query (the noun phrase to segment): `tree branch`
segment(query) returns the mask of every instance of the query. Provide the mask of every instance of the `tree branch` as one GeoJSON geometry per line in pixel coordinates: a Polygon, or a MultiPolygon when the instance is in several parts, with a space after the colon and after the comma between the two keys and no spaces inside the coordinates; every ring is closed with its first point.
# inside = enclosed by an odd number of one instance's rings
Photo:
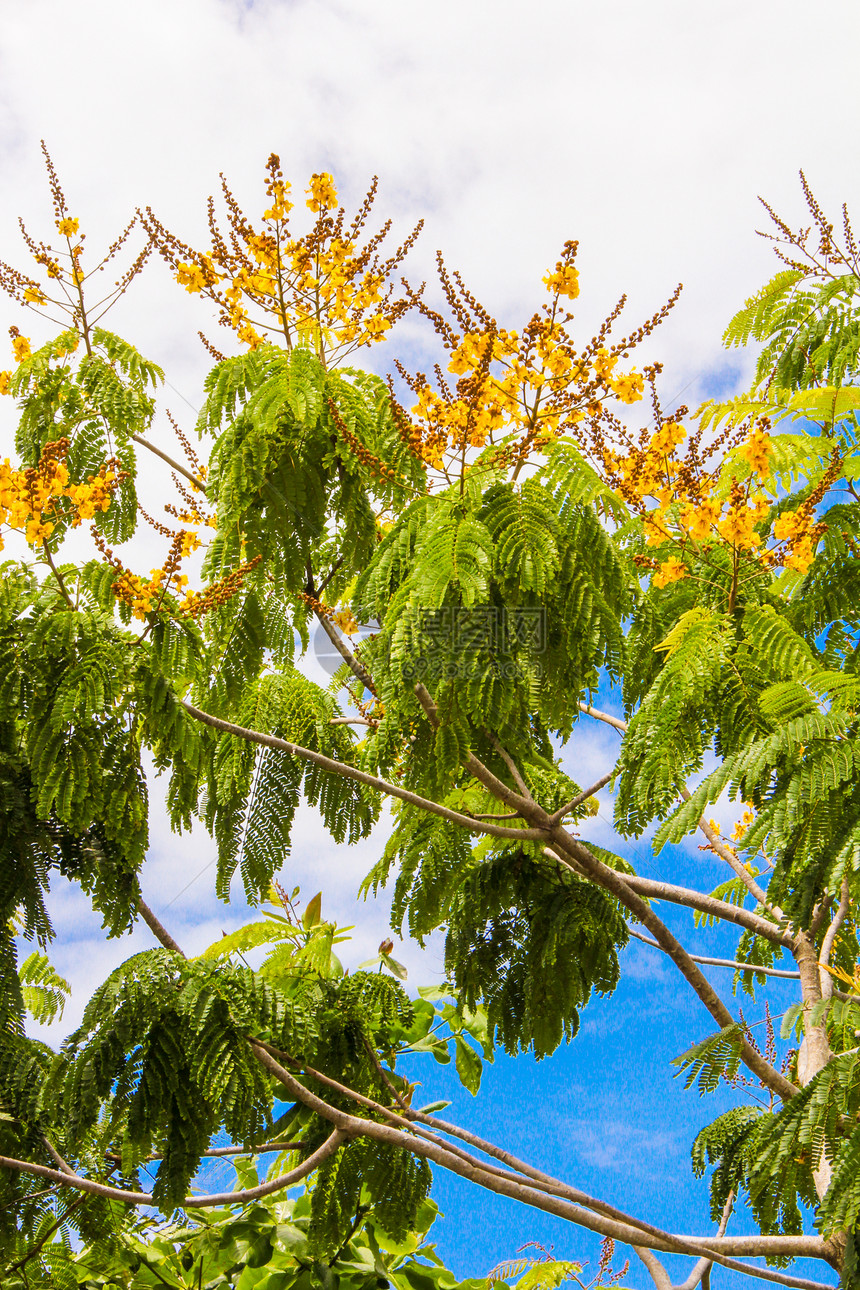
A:
{"type": "Polygon", "coordinates": [[[550,816],[550,820],[554,824],[560,823],[564,816],[595,794],[609,782],[612,778],[614,771],[610,771],[589,788],[579,793],[569,802],[550,816]]]}
{"type": "MultiPolygon", "coordinates": [[[[698,823],[698,827],[707,838],[710,846],[729,866],[736,875],[747,887],[759,904],[768,909],[779,919],[785,917],[777,907],[769,905],[766,894],[732,850],[724,844],[705,819],[701,818],[698,823]]],[[[581,702],[579,706],[580,710],[598,720],[610,725],[623,733],[627,731],[629,723],[581,702]]],[[[691,795],[685,784],[681,789],[681,795],[688,801],[691,795]]]]}
{"type": "MultiPolygon", "coordinates": [[[[733,923],[753,932],[774,943],[789,949],[793,947],[794,940],[789,932],[781,929],[757,914],[698,891],[632,874],[623,874],[623,879],[630,889],[642,895],[680,905],[733,923]]],[[[548,846],[543,852],[553,859],[560,859],[548,846]]],[[[587,876],[582,870],[582,876],[587,876]]]]}
{"type": "MultiPolygon", "coordinates": [[[[657,1258],[647,1249],[634,1247],[635,1251],[651,1275],[657,1290],[694,1290],[708,1275],[713,1261],[707,1257],[698,1260],[685,1281],[674,1288],[667,1271],[657,1258]]],[[[724,1207],[717,1233],[718,1238],[724,1234],[734,1204],[735,1192],[731,1191],[724,1207]]]]}
{"type": "MultiPolygon", "coordinates": [[[[498,826],[459,813],[349,765],[280,738],[249,729],[221,719],[199,709],[182,699],[178,699],[179,704],[195,719],[217,730],[263,746],[275,748],[313,763],[330,772],[363,784],[385,794],[437,815],[474,833],[486,833],[493,836],[523,840],[541,840],[547,835],[544,829],[517,829],[498,826]]],[[[511,792],[498,781],[507,794],[511,792]]]]}
{"type": "MultiPolygon", "coordinates": [[[[552,1195],[542,1194],[526,1179],[519,1181],[492,1173],[480,1161],[468,1160],[446,1148],[389,1125],[361,1119],[330,1105],[307,1089],[270,1055],[262,1045],[252,1040],[252,1046],[264,1068],[286,1088],[290,1095],[350,1136],[365,1136],[400,1146],[482,1186],[486,1189],[521,1201],[627,1244],[642,1244],[642,1228],[611,1220],[552,1195]]],[[[733,1253],[760,1256],[777,1253],[789,1256],[802,1255],[827,1260],[825,1241],[818,1237],[785,1237],[757,1236],[726,1238],[698,1238],[662,1233],[648,1242],[649,1247],[672,1253],[685,1253],[708,1257],[725,1266],[768,1280],[809,1290],[823,1290],[822,1284],[767,1271],[740,1262],[730,1257],[733,1253]]]]}
{"type": "Polygon", "coordinates": [[[131,436],[132,440],[163,460],[175,471],[183,476],[199,490],[205,494],[207,490],[204,481],[193,474],[183,465],[139,434],[133,432],[131,436]]]}
{"type": "MultiPolygon", "coordinates": [[[[729,967],[750,972],[758,972],[768,976],[790,979],[799,980],[801,975],[798,971],[782,970],[769,967],[749,964],[736,960],[718,958],[689,954],[692,961],[701,964],[714,966],[729,967]]],[[[662,947],[656,941],[644,936],[628,926],[628,934],[640,942],[662,951],[662,947]]]]}
{"type": "MultiPolygon", "coordinates": [[[[498,799],[515,808],[520,815],[524,815],[529,808],[534,809],[535,801],[524,784],[526,796],[522,796],[512,790],[471,753],[463,761],[464,767],[498,799]]],[[[435,702],[422,682],[415,683],[414,691],[434,731],[440,727],[440,720],[435,702]]],[[[523,784],[520,774],[513,768],[507,753],[498,746],[513,776],[518,783],[523,784]]]]}
{"type": "Polygon", "coordinates": [[[822,998],[831,998],[834,991],[832,975],[826,971],[838,933],[849,911],[850,905],[850,893],[847,877],[842,881],[840,903],[823,939],[818,960],[821,992],[822,998]]]}
{"type": "Polygon", "coordinates": [[[580,701],[579,708],[582,712],[591,716],[595,719],[610,725],[622,732],[626,732],[628,728],[627,723],[620,719],[596,709],[580,701]]]}
{"type": "MultiPolygon", "coordinates": [[[[737,1025],[736,1020],[689,954],[650,907],[627,882],[627,877],[606,866],[593,855],[584,844],[558,827],[553,832],[553,845],[572,857],[587,876],[615,896],[651,933],[685,978],[721,1028],[737,1025]]],[[[786,1101],[800,1090],[771,1065],[743,1038],[741,1045],[741,1056],[744,1063],[767,1086],[786,1101]]]]}
{"type": "Polygon", "coordinates": [[[315,605],[314,612],[317,619],[334,647],[363,686],[375,695],[376,691],[371,675],[344,643],[334,626],[315,605]]]}
{"type": "Polygon", "coordinates": [[[141,896],[138,900],[138,909],[149,928],[164,947],[184,958],[185,954],[151,909],[144,901],[141,896]]]}
{"type": "MultiPolygon", "coordinates": [[[[204,1208],[229,1204],[243,1204],[293,1185],[311,1173],[340,1147],[348,1135],[336,1128],[320,1147],[292,1171],[253,1188],[235,1192],[186,1197],[181,1203],[181,1208],[204,1208]]],[[[36,1175],[103,1198],[133,1205],[156,1205],[151,1194],[124,1190],[81,1177],[17,1159],[0,1156],[0,1167],[36,1175]]]]}

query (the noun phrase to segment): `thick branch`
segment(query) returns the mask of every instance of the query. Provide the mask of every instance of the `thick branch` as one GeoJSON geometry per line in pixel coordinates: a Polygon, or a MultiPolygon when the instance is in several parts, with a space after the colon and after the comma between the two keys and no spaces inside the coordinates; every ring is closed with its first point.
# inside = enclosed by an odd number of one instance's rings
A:
{"type": "MultiPolygon", "coordinates": [[[[292,1171],[257,1187],[240,1191],[187,1197],[181,1203],[181,1208],[198,1208],[247,1203],[292,1185],[306,1177],[338,1149],[348,1136],[336,1129],[316,1151],[292,1171]]],[[[147,1193],[127,1191],[78,1176],[17,1159],[0,1156],[0,1167],[44,1177],[72,1188],[108,1199],[134,1205],[155,1205],[152,1196],[147,1193]]]]}
{"type": "Polygon", "coordinates": [[[347,664],[352,672],[365,688],[376,694],[376,690],[369,672],[343,642],[334,625],[315,607],[314,613],[332,644],[347,664]]]}
{"type": "Polygon", "coordinates": [[[753,912],[692,889],[688,889],[639,876],[624,874],[624,879],[632,889],[642,895],[695,909],[745,928],[777,945],[790,949],[794,942],[791,933],[753,912]]]}
{"type": "MultiPolygon", "coordinates": [[[[711,848],[724,860],[762,906],[771,910],[777,918],[782,918],[782,913],[777,907],[769,906],[766,894],[732,850],[724,844],[705,819],[701,818],[698,823],[698,827],[705,835],[711,848]]],[[[610,725],[623,733],[627,731],[629,723],[581,702],[579,706],[580,710],[598,720],[610,725]]],[[[681,790],[681,794],[687,801],[690,796],[689,790],[684,785],[681,790]]]]}
{"type": "MultiPolygon", "coordinates": [[[[558,827],[553,831],[553,845],[572,857],[588,877],[615,896],[651,933],[685,978],[721,1028],[736,1025],[736,1020],[688,953],[650,907],[627,882],[627,877],[611,869],[596,858],[585,845],[558,827]]],[[[741,1045],[741,1057],[747,1067],[784,1100],[792,1098],[799,1090],[757,1052],[744,1038],[741,1045]]]]}
{"type": "Polygon", "coordinates": [[[516,829],[493,825],[459,813],[386,781],[312,750],[307,749],[286,740],[228,722],[203,711],[180,698],[179,703],[195,719],[215,729],[263,746],[275,748],[318,765],[325,770],[360,783],[434,814],[460,826],[470,832],[520,840],[538,840],[546,837],[543,829],[516,829]]]}
{"type": "Polygon", "coordinates": [[[580,710],[596,719],[617,729],[623,733],[627,731],[628,727],[627,723],[620,719],[596,709],[580,701],[579,706],[580,710]]]}
{"type": "Polygon", "coordinates": [[[840,902],[839,906],[823,939],[818,961],[819,965],[820,984],[822,999],[831,998],[834,990],[832,977],[827,970],[838,933],[849,911],[850,905],[850,896],[848,879],[844,878],[842,884],[840,902]]]}
{"type": "MultiPolygon", "coordinates": [[[[753,932],[774,943],[789,949],[794,946],[794,939],[789,932],[780,928],[757,914],[700,892],[638,875],[624,874],[623,879],[630,889],[642,895],[680,905],[735,924],[753,932]]],[[[545,848],[545,854],[554,859],[559,859],[550,848],[545,848]]]]}
{"type": "MultiPolygon", "coordinates": [[[[638,1247],[634,1247],[637,1254],[650,1273],[657,1290],[695,1290],[700,1282],[705,1284],[713,1261],[707,1258],[699,1259],[684,1282],[673,1288],[671,1279],[660,1261],[649,1250],[638,1247]]],[[[717,1233],[718,1238],[723,1236],[734,1205],[735,1193],[730,1190],[721,1218],[717,1233]]]]}
{"type": "MultiPolygon", "coordinates": [[[[731,847],[727,846],[705,818],[701,817],[697,826],[707,839],[710,847],[732,870],[743,883],[761,906],[771,911],[777,919],[783,919],[784,915],[778,907],[770,904],[764,891],[731,847]]],[[[681,796],[688,801],[692,795],[684,785],[681,790],[681,796]]]]}
{"type": "Polygon", "coordinates": [[[138,901],[138,909],[149,928],[164,947],[184,958],[185,954],[151,909],[141,897],[138,901]]]}
{"type": "MultiPolygon", "coordinates": [[[[479,1161],[468,1161],[440,1145],[425,1141],[392,1126],[361,1119],[330,1105],[309,1091],[261,1046],[251,1041],[260,1063],[287,1089],[291,1096],[350,1136],[365,1136],[400,1146],[482,1186],[486,1189],[518,1200],[629,1245],[642,1245],[642,1229],[608,1219],[553,1196],[539,1193],[529,1183],[491,1174],[479,1161]]],[[[758,1236],[726,1238],[693,1238],[662,1233],[647,1243],[650,1247],[672,1253],[704,1255],[725,1266],[783,1284],[821,1290],[821,1284],[775,1274],[738,1262],[729,1256],[734,1253],[758,1256],[778,1254],[826,1258],[826,1244],[818,1237],[780,1237],[758,1236]]]]}

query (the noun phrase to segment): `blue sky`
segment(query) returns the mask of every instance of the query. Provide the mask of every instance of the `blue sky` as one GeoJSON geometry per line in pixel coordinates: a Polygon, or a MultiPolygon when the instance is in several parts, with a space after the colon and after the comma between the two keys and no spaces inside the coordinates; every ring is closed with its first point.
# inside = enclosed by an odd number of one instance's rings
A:
{"type": "MultiPolygon", "coordinates": [[[[206,197],[223,169],[250,210],[256,209],[264,160],[275,149],[298,190],[312,171],[331,170],[349,202],[359,200],[372,173],[381,178],[379,210],[405,232],[422,216],[428,225],[411,261],[413,279],[429,278],[437,245],[501,319],[516,326],[535,309],[540,281],[568,236],[581,240],[579,317],[585,334],[625,290],[633,321],[649,315],[684,280],[683,300],[647,351],[664,362],[666,404],[739,389],[752,368],[746,355],[722,352],[719,338],[734,309],[773,272],[772,256],[753,229],[764,226],[759,192],[795,225],[804,219],[796,173],[802,165],[826,210],[860,203],[860,177],[846,163],[857,110],[853,0],[820,0],[814,26],[819,38],[828,81],[825,103],[812,84],[815,111],[803,106],[809,65],[808,6],[801,0],[606,0],[538,0],[527,8],[508,0],[255,0],[150,0],[134,7],[109,0],[29,0],[4,12],[0,41],[0,257],[21,260],[16,220],[21,213],[37,233],[50,219],[38,140],[47,139],[70,202],[94,244],[117,233],[137,204],[151,203],[171,227],[192,242],[203,235],[206,197]]],[[[720,1093],[706,1106],[672,1080],[669,1060],[713,1024],[656,952],[636,945],[625,952],[623,981],[614,997],[591,1002],[575,1043],[543,1063],[499,1057],[478,1100],[454,1091],[456,1114],[582,1187],[678,1231],[708,1228],[704,1184],[691,1181],[688,1149],[697,1127],[720,1109],[720,1093]]],[[[435,1192],[446,1214],[437,1241],[458,1273],[484,1272],[529,1239],[555,1244],[557,1254],[596,1262],[596,1242],[574,1229],[442,1177],[435,1192]]],[[[110,324],[167,369],[166,405],[189,427],[207,363],[194,335],[205,323],[198,300],[177,296],[156,264],[118,309],[110,324]]],[[[192,953],[244,919],[246,908],[220,906],[213,895],[211,843],[201,832],[175,840],[158,812],[144,880],[145,896],[192,953]]],[[[300,812],[286,881],[326,892],[326,911],[355,926],[354,963],[370,956],[388,929],[386,897],[357,906],[353,893],[379,853],[385,831],[350,853],[321,837],[313,811],[300,812]]],[[[150,942],[145,930],[106,946],[81,894],[58,888],[52,902],[59,938],[53,957],[76,988],[62,1031],[75,1023],[88,993],[118,961],[150,942]]],[[[596,779],[614,757],[614,734],[583,722],[571,741],[579,780],[596,779]]],[[[408,944],[398,950],[417,985],[442,975],[441,946],[435,941],[425,953],[408,944]]],[[[642,869],[671,879],[692,868],[701,881],[708,862],[695,850],[652,858],[642,869]]],[[[684,913],[666,917],[691,946],[707,939],[684,913]]],[[[450,1095],[449,1072],[434,1066],[426,1076],[428,1097],[450,1095]]],[[[414,354],[426,352],[427,339],[410,321],[396,343],[414,354]]],[[[11,451],[12,408],[0,402],[0,457],[11,451]]],[[[3,317],[38,339],[32,320],[8,304],[3,317]]],[[[610,843],[611,803],[603,793],[598,841],[610,843]]],[[[650,1278],[634,1259],[626,1284],[650,1288],[650,1278]]],[[[160,467],[146,463],[143,488],[160,488],[160,467]]],[[[731,955],[735,938],[706,935],[731,955]]],[[[726,992],[731,973],[713,970],[726,992]]]]}

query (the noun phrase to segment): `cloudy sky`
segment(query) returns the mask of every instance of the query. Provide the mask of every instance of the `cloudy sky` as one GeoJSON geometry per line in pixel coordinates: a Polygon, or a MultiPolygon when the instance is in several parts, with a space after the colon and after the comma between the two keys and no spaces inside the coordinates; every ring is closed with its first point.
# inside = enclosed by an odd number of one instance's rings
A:
{"type": "MultiPolygon", "coordinates": [[[[0,257],[23,262],[16,221],[21,214],[37,236],[51,225],[39,140],[47,141],[70,201],[93,247],[115,235],[137,206],[150,204],[175,233],[202,242],[206,199],[223,171],[250,210],[260,209],[262,168],[272,150],[299,189],[312,171],[331,170],[348,205],[360,200],[372,175],[380,176],[379,211],[405,233],[421,217],[426,230],[410,262],[413,281],[430,276],[437,246],[504,323],[518,327],[540,301],[540,281],[567,237],[581,240],[583,332],[627,291],[633,323],[653,312],[682,280],[683,299],[649,351],[663,360],[666,403],[742,387],[750,356],[722,352],[719,336],[732,313],[775,269],[770,250],[754,231],[767,225],[759,194],[795,225],[805,221],[797,173],[802,166],[825,209],[836,213],[843,199],[860,210],[856,148],[858,19],[854,0],[819,0],[814,12],[798,0],[620,0],[513,3],[509,0],[140,0],[135,5],[111,0],[0,0],[0,257]]],[[[701,1187],[689,1185],[687,1154],[698,1109],[675,1090],[668,1112],[666,1059],[684,1047],[686,1022],[705,1027],[705,1017],[667,1008],[665,971],[640,947],[628,952],[624,999],[638,1017],[622,1034],[606,1001],[596,1003],[577,1045],[551,1062],[496,1065],[487,1098],[459,1111],[502,1136],[509,1132],[580,1184],[628,1206],[641,1198],[652,1219],[696,1231],[708,1226],[701,1187]],[[659,1058],[653,1072],[630,1061],[659,1031],[659,1058]]],[[[111,324],[167,370],[166,405],[190,425],[207,362],[195,332],[205,322],[199,301],[180,295],[155,264],[118,309],[111,324]]],[[[190,950],[197,950],[243,916],[213,901],[211,846],[204,835],[175,840],[156,814],[144,892],[190,950]]],[[[555,1241],[558,1255],[594,1257],[594,1246],[569,1230],[472,1195],[446,1181],[439,1188],[449,1215],[439,1246],[461,1274],[482,1272],[529,1239],[555,1241]]],[[[368,956],[387,929],[385,899],[356,909],[351,895],[379,851],[376,839],[349,853],[322,840],[309,812],[298,823],[289,879],[327,892],[328,909],[358,927],[355,960],[368,956]]],[[[66,1020],[75,1021],[87,990],[147,936],[104,947],[84,899],[66,891],[53,902],[60,940],[55,957],[78,991],[66,1020]]],[[[600,772],[612,761],[606,731],[580,737],[575,756],[600,772]]],[[[438,947],[424,956],[405,946],[401,954],[420,978],[441,970],[438,947]]],[[[0,456],[11,451],[12,408],[2,401],[0,456]]],[[[5,315],[38,341],[44,334],[9,303],[5,315]]],[[[427,342],[409,330],[403,342],[418,347],[427,342]]],[[[648,1283],[636,1267],[628,1284],[648,1283]]]]}

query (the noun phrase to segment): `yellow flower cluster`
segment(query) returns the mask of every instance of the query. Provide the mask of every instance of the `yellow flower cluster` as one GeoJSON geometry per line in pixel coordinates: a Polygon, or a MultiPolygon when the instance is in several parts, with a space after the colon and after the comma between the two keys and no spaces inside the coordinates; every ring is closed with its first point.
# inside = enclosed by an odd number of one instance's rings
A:
{"type": "Polygon", "coordinates": [[[653,576],[652,580],[654,585],[658,587],[664,587],[687,576],[687,569],[683,562],[673,557],[666,561],[661,563],[658,570],[653,576]]]}
{"type": "Polygon", "coordinates": [[[0,464],[0,524],[22,532],[30,546],[39,547],[54,531],[57,520],[70,519],[74,528],[84,519],[92,518],[97,511],[107,511],[118,482],[117,473],[107,465],[96,475],[79,484],[70,483],[68,469],[64,460],[68,450],[68,440],[62,439],[46,445],[37,467],[23,470],[13,468],[8,459],[0,464]]]}
{"type": "Polygon", "coordinates": [[[409,303],[392,299],[389,281],[418,231],[390,259],[380,262],[378,252],[385,230],[362,246],[359,238],[373,198],[373,188],[357,217],[348,228],[338,207],[338,195],[330,173],[311,175],[305,206],[318,217],[310,233],[298,238],[291,236],[287,222],[293,205],[288,196],[290,186],[281,173],[278,158],[273,156],[268,163],[266,191],[270,203],[263,212],[264,228],[257,232],[241,211],[229,191],[225,190],[231,228],[229,237],[224,237],[211,217],[213,249],[209,254],[200,253],[178,241],[148,213],[144,224],[173,271],[175,280],[190,293],[207,295],[218,305],[220,322],[253,351],[274,332],[289,349],[296,342],[312,346],[324,360],[382,340],[409,303]]]}
{"type": "MultiPolygon", "coordinates": [[[[645,381],[638,372],[615,373],[618,357],[601,346],[589,360],[575,352],[561,323],[549,317],[535,319],[523,333],[502,330],[468,332],[452,340],[447,372],[459,378],[456,392],[439,393],[423,378],[411,384],[418,400],[410,411],[417,420],[422,457],[431,467],[442,468],[446,451],[456,455],[466,448],[482,448],[500,435],[528,434],[531,446],[539,450],[600,406],[600,399],[612,394],[626,404],[641,399],[645,381]]],[[[551,292],[558,292],[562,276],[572,294],[574,266],[561,264],[543,280],[551,292]]]]}
{"type": "Polygon", "coordinates": [[[554,270],[542,279],[548,290],[562,297],[573,299],[577,298],[579,294],[579,272],[573,264],[558,261],[554,270]]]}
{"type": "Polygon", "coordinates": [[[148,613],[158,610],[168,592],[178,595],[184,591],[185,599],[180,606],[180,612],[187,612],[195,603],[198,594],[188,588],[188,576],[179,572],[180,562],[201,546],[198,534],[192,530],[180,530],[173,533],[170,549],[163,568],[152,569],[148,580],[114,562],[120,574],[112,586],[113,593],[130,608],[134,618],[143,621],[148,613]]]}
{"type": "Polygon", "coordinates": [[[762,425],[756,425],[748,438],[738,450],[738,455],[748,462],[752,471],[756,472],[763,482],[769,474],[769,465],[773,452],[773,447],[769,436],[762,425]]]}
{"type": "MultiPolygon", "coordinates": [[[[680,458],[677,451],[687,434],[677,420],[664,421],[646,444],[632,448],[626,456],[604,448],[603,460],[609,482],[622,499],[642,516],[647,544],[657,547],[670,540],[683,546],[692,540],[701,555],[720,542],[738,554],[749,554],[766,567],[778,565],[805,573],[814,558],[814,545],[820,530],[816,528],[811,506],[803,506],[776,519],[771,536],[786,547],[766,549],[761,528],[772,506],[772,499],[754,483],[764,484],[770,473],[774,450],[766,424],[756,424],[735,454],[750,467],[751,474],[744,483],[730,476],[728,498],[713,497],[720,479],[704,473],[694,457],[680,458]]],[[[684,576],[685,570],[675,558],[660,564],[652,582],[660,588],[684,576]]]]}
{"type": "Polygon", "coordinates": [[[135,619],[142,621],[157,605],[172,585],[177,591],[184,587],[188,580],[186,575],[175,575],[168,577],[163,569],[152,569],[149,581],[125,570],[122,575],[113,585],[113,590],[117,597],[129,606],[135,619]]]}
{"type": "Polygon", "coordinates": [[[359,624],[349,608],[345,608],[334,612],[331,616],[331,620],[347,635],[351,635],[359,629],[359,624]]]}
{"type": "Polygon", "coordinates": [[[29,339],[20,334],[14,334],[12,338],[12,345],[16,361],[20,363],[32,355],[31,345],[29,339]]]}
{"type": "Polygon", "coordinates": [[[806,573],[814,559],[817,537],[815,521],[810,508],[802,505],[796,511],[782,513],[774,522],[772,531],[775,540],[787,543],[787,549],[780,562],[786,567],[800,573],[806,573]]]}
{"type": "Polygon", "coordinates": [[[324,172],[312,175],[309,186],[306,192],[307,199],[306,204],[310,211],[317,212],[336,208],[338,203],[337,193],[334,184],[333,178],[330,173],[324,172]]]}
{"type": "Polygon", "coordinates": [[[745,835],[749,828],[755,820],[756,816],[755,811],[751,803],[745,803],[745,809],[741,820],[735,824],[731,837],[733,841],[742,842],[745,835]]]}

